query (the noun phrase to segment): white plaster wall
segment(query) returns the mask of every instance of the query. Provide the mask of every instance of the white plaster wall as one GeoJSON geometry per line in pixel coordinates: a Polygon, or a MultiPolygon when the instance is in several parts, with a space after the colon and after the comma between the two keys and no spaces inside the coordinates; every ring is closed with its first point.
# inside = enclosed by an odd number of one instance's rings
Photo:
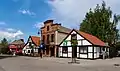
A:
{"type": "Polygon", "coordinates": [[[63,53],[63,57],[67,57],[67,53],[63,53]]]}
{"type": "Polygon", "coordinates": [[[68,47],[68,52],[72,52],[72,47],[68,47]]]}
{"type": "Polygon", "coordinates": [[[97,47],[94,47],[94,52],[97,52],[97,47]]]}
{"type": "Polygon", "coordinates": [[[79,52],[79,47],[77,47],[77,52],[79,52]]]}
{"type": "Polygon", "coordinates": [[[86,40],[83,40],[83,45],[93,45],[86,40]]]}
{"type": "Polygon", "coordinates": [[[78,34],[77,35],[77,40],[85,39],[83,37],[78,34]]]}
{"type": "Polygon", "coordinates": [[[93,58],[93,54],[92,53],[88,53],[88,58],[93,58]]]}
{"type": "Polygon", "coordinates": [[[68,53],[68,57],[72,57],[72,53],[68,53]]]}
{"type": "Polygon", "coordinates": [[[31,38],[30,37],[28,42],[32,42],[31,38]]]}
{"type": "Polygon", "coordinates": [[[94,53],[94,58],[97,58],[97,53],[94,53]]]}
{"type": "Polygon", "coordinates": [[[74,31],[70,34],[76,34],[76,32],[74,31]]]}
{"type": "Polygon", "coordinates": [[[67,46],[71,46],[71,42],[69,40],[67,43],[67,46]]]}
{"type": "Polygon", "coordinates": [[[38,49],[34,49],[34,52],[38,52],[38,49]]]}
{"type": "Polygon", "coordinates": [[[87,54],[80,54],[80,58],[87,58],[87,54]]]}
{"type": "Polygon", "coordinates": [[[77,53],[77,57],[79,57],[79,53],[77,53]]]}

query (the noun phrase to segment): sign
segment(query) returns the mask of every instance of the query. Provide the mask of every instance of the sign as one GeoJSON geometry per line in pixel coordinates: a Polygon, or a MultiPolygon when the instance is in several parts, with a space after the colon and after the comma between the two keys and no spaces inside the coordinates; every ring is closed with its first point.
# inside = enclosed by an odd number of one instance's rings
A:
{"type": "Polygon", "coordinates": [[[40,44],[40,49],[45,49],[45,44],[43,43],[40,44]]]}
{"type": "Polygon", "coordinates": [[[75,46],[78,44],[77,39],[77,34],[71,34],[71,43],[74,47],[75,46]]]}
{"type": "Polygon", "coordinates": [[[64,41],[63,42],[63,46],[67,46],[67,42],[69,41],[66,40],[64,41]]]}

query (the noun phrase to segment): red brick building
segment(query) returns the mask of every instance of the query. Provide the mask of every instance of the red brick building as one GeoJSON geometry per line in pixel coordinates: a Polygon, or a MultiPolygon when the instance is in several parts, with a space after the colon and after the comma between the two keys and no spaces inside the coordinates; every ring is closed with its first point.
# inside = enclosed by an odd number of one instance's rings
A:
{"type": "Polygon", "coordinates": [[[45,43],[46,47],[46,50],[45,55],[50,56],[55,56],[56,58],[57,54],[58,46],[62,40],[66,37],[71,30],[65,27],[61,26],[61,24],[55,23],[54,25],[53,20],[48,20],[44,22],[44,26],[42,27],[41,28],[41,40],[45,43]]]}

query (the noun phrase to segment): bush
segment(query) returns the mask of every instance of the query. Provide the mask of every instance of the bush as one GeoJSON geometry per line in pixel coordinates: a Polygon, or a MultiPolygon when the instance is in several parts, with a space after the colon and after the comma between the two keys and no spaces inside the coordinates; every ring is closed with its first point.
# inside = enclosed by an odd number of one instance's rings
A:
{"type": "Polygon", "coordinates": [[[8,48],[1,48],[0,53],[7,54],[8,50],[8,48]]]}

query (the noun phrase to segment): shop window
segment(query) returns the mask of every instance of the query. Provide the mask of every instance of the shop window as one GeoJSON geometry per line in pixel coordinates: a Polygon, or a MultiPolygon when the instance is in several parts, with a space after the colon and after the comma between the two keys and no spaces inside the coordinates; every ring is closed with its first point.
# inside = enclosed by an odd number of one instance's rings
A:
{"type": "Polygon", "coordinates": [[[79,47],[80,51],[79,49],[80,53],[87,53],[87,47],[79,47]]]}
{"type": "Polygon", "coordinates": [[[68,51],[68,47],[62,47],[62,51],[63,53],[67,53],[68,51]]]}

